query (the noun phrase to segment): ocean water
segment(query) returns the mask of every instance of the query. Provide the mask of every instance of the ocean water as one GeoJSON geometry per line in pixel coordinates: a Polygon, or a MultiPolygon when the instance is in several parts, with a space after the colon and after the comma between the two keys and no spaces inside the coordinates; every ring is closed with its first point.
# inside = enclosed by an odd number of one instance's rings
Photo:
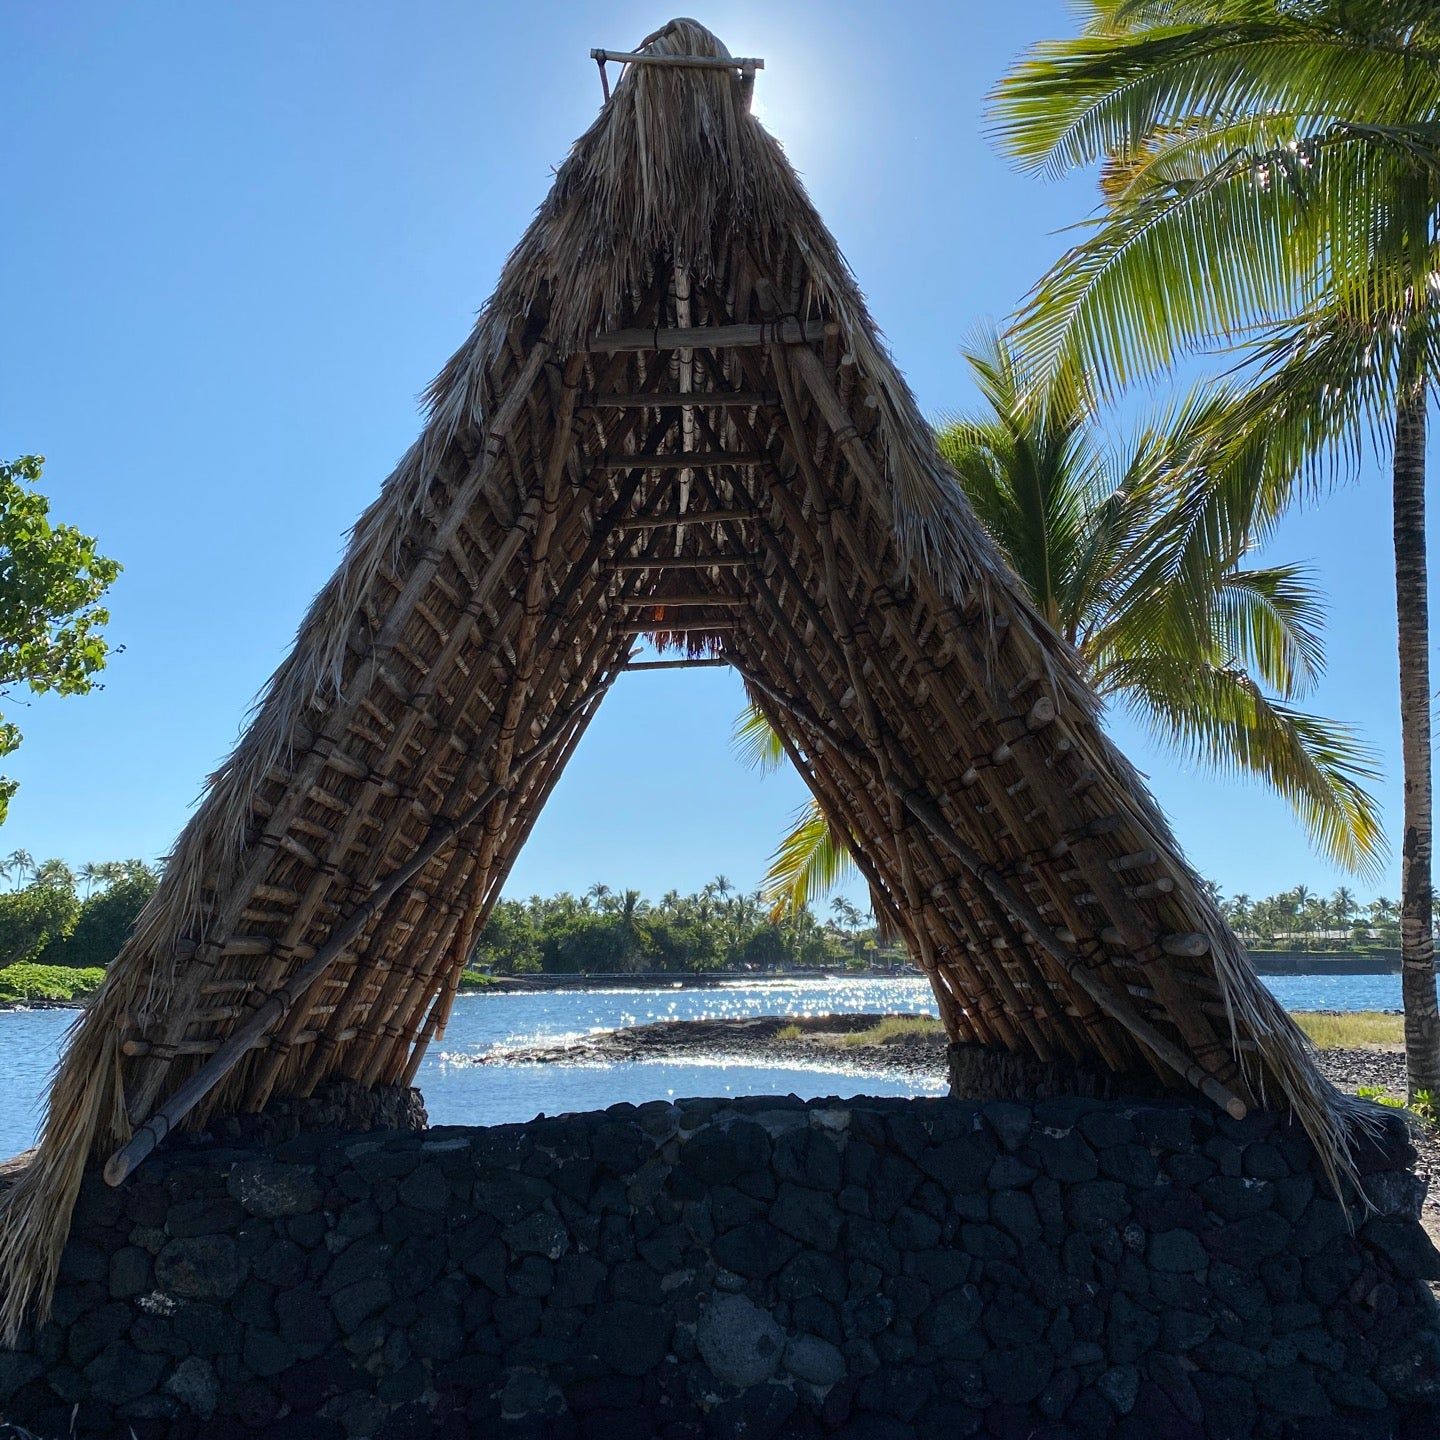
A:
{"type": "MultiPolygon", "coordinates": [[[[496,1124],[629,1102],[702,1095],[795,1094],[804,1097],[942,1093],[943,1077],[928,1081],[879,1078],[844,1064],[843,1059],[816,1068],[727,1063],[717,1058],[563,1065],[504,1062],[505,1052],[615,1028],[666,1020],[863,1012],[936,1013],[928,984],[918,977],[739,982],[706,989],[603,989],[467,995],[457,998],[447,1034],[430,1048],[417,1077],[433,1124],[496,1124]],[[464,1062],[479,1055],[498,1055],[502,1062],[479,1066],[464,1062]]],[[[29,1146],[39,1131],[46,1085],[75,1012],[60,1010],[0,1011],[0,1158],[29,1146]]],[[[1266,979],[1286,1008],[1351,1010],[1399,1008],[1399,976],[1285,976],[1266,979]]]]}

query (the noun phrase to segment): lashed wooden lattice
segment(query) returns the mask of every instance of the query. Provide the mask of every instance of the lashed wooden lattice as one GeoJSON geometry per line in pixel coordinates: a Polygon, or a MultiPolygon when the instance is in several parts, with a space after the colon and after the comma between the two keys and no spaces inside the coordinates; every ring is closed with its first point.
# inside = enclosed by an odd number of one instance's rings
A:
{"type": "MultiPolygon", "coordinates": [[[[642,633],[734,664],[831,820],[849,836],[878,906],[930,979],[951,1038],[1188,1081],[1237,1114],[1271,1093],[1290,1105],[1335,1167],[1346,1165],[1342,1103],[1318,1076],[1298,1032],[1262,985],[1187,864],[1141,781],[1097,726],[1097,703],[1069,649],[1040,622],[948,475],[839,254],[776,144],[748,113],[743,76],[725,69],[632,67],[567,161],[468,341],[433,384],[426,430],[358,524],[342,567],[316,601],[250,728],[179,841],[160,888],[73,1039],[55,1085],[42,1143],[0,1213],[0,1319],[13,1330],[35,1299],[45,1302],[83,1164],[109,1154],[116,1181],[171,1127],[345,1078],[370,1086],[407,1081],[448,1015],[465,958],[550,790],[642,633]]],[[[682,20],[645,42],[655,55],[726,55],[708,31],[682,20]]]]}

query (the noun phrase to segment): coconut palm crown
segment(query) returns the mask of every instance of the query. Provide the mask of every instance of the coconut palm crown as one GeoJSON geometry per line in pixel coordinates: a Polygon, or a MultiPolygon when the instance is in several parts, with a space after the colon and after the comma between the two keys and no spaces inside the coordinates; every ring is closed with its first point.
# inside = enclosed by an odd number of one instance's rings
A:
{"type": "Polygon", "coordinates": [[[1172,365],[1197,349],[1238,347],[1253,388],[1228,424],[1236,447],[1261,443],[1272,457],[1271,507],[1355,467],[1368,433],[1391,457],[1405,810],[1401,856],[1402,979],[1411,1094],[1440,1087],[1440,1009],[1437,1004],[1432,917],[1431,724],[1424,485],[1427,412],[1440,367],[1440,10],[1429,0],[1089,0],[1081,35],[1037,46],[1000,85],[993,100],[998,139],[1021,163],[1045,175],[1099,164],[1104,204],[1082,238],[1037,285],[1020,317],[1020,335],[1030,360],[1051,378],[1076,372],[1108,391],[1172,365]]]}

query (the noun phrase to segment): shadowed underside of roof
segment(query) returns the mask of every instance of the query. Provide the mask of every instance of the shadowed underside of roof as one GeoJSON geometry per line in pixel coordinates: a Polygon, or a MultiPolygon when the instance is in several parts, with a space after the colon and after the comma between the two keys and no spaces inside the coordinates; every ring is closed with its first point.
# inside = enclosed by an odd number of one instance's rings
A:
{"type": "MultiPolygon", "coordinates": [[[[963,500],[876,331],[848,269],[777,144],[750,114],[735,70],[633,65],[566,161],[470,336],[431,387],[425,430],[358,523],[339,571],[317,598],[246,733],[177,843],[160,887],[74,1035],[55,1082],[41,1144],[0,1211],[0,1323],[11,1329],[48,1294],[83,1165],[98,1156],[117,1182],[169,1129],[346,1078],[369,1086],[407,1082],[447,1017],[464,962],[547,796],[641,635],[734,664],[832,823],[849,838],[878,908],[929,978],[952,1039],[1154,1073],[1237,1112],[1268,1099],[1290,1107],[1334,1166],[1346,1168],[1343,1103],[1318,1076],[1300,1034],[1262,984],[1186,862],[1143,784],[1097,725],[1097,703],[1072,653],[1038,618],[963,500]]],[[[677,20],[645,43],[655,56],[726,56],[708,30],[677,20]]]]}

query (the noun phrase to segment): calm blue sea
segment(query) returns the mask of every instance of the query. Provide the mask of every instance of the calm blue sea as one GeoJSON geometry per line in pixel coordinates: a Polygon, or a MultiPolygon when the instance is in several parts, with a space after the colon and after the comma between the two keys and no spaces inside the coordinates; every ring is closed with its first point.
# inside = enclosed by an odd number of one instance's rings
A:
{"type": "MultiPolygon", "coordinates": [[[[807,1098],[827,1095],[939,1093],[944,1083],[885,1080],[837,1064],[823,1068],[777,1067],[688,1059],[683,1063],[657,1061],[565,1066],[504,1063],[480,1067],[461,1063],[468,1057],[660,1020],[865,1012],[935,1013],[928,985],[918,977],[741,983],[710,989],[589,990],[464,996],[457,1000],[447,1034],[429,1052],[417,1077],[433,1124],[492,1124],[650,1099],[702,1095],[793,1093],[807,1098]]],[[[0,1011],[0,1158],[29,1146],[38,1132],[42,1098],[74,1011],[0,1011]]],[[[1270,977],[1267,982],[1288,1009],[1399,1009],[1399,976],[1305,977],[1270,977]]]]}

